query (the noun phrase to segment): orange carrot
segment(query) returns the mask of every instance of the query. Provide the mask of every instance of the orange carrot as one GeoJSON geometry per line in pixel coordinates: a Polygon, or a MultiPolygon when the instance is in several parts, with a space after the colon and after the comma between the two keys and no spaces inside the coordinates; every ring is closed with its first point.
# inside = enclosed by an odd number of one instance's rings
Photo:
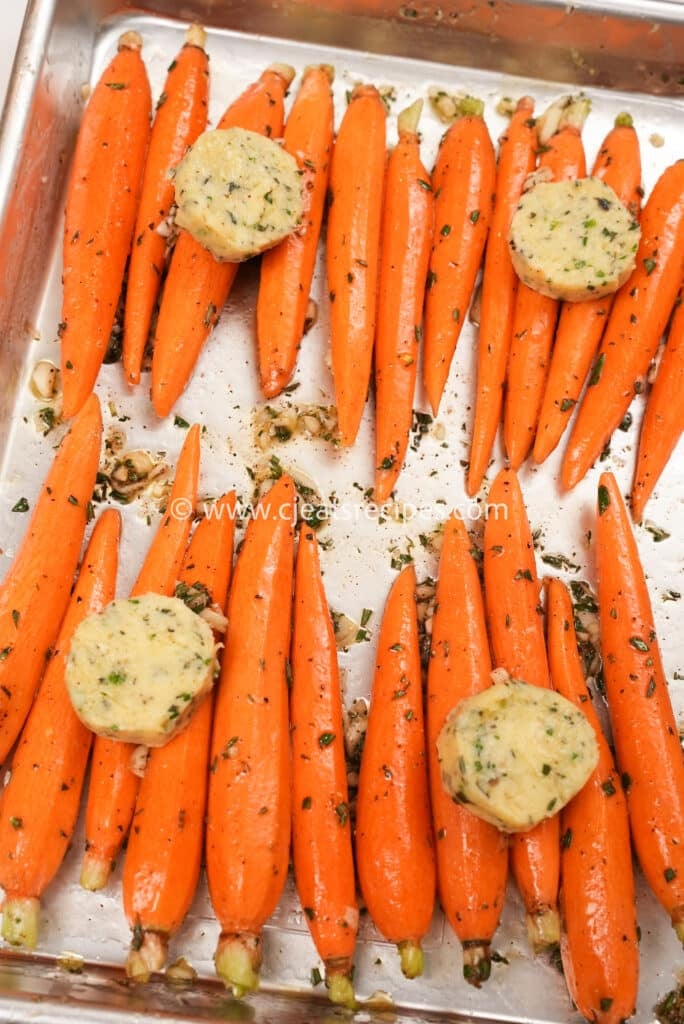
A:
{"type": "Polygon", "coordinates": [[[427,691],[427,733],[433,821],[436,843],[438,893],[443,910],[463,946],[464,978],[477,987],[489,977],[491,969],[490,942],[497,927],[504,902],[508,861],[507,839],[499,830],[474,815],[465,807],[453,801],[444,789],[436,747],[437,739],[449,713],[459,701],[489,687],[491,663],[482,596],[476,564],[471,553],[471,544],[463,520],[452,514],[445,527],[433,621],[427,691]]]}
{"type": "Polygon", "coordinates": [[[291,810],[291,775],[286,668],[289,648],[294,545],[294,484],[285,474],[262,499],[258,514],[249,524],[235,568],[228,607],[228,627],[217,695],[212,742],[212,772],[209,786],[206,859],[210,896],[222,930],[214,958],[218,975],[238,996],[258,988],[262,949],[262,927],[278,903],[287,877],[291,810]]]}
{"type": "MultiPolygon", "coordinates": [[[[185,729],[163,746],[150,751],[135,808],[134,822],[129,839],[123,875],[123,899],[126,916],[134,935],[126,965],[127,976],[139,982],[147,982],[152,972],[161,970],[166,960],[169,939],[181,925],[194,897],[199,877],[203,844],[213,698],[211,693],[200,705],[185,729]]],[[[232,564],[235,493],[223,497],[196,529],[188,548],[176,593],[197,613],[208,607],[223,614],[225,607],[232,564]]]]}
{"type": "Polygon", "coordinates": [[[379,255],[385,161],[386,112],[376,87],[369,85],[356,85],[338,133],[331,162],[326,253],[327,279],[329,291],[331,348],[340,441],[346,447],[354,444],[363,412],[370,378],[375,330],[379,255]]]}
{"type": "MultiPolygon", "coordinates": [[[[504,440],[506,452],[512,469],[519,469],[533,444],[546,383],[549,363],[560,303],[531,289],[521,281],[518,285],[513,321],[511,345],[506,381],[506,396],[504,412],[504,440]]],[[[574,123],[565,125],[551,137],[540,158],[539,167],[550,170],[553,182],[586,177],[585,157],[581,137],[581,118],[578,126],[574,123]]]]}
{"type": "Polygon", "coordinates": [[[632,516],[637,523],[643,519],[644,508],[684,429],[684,293],[680,293],[656,379],[649,397],[641,429],[635,474],[631,498],[632,516]]]}
{"type": "Polygon", "coordinates": [[[55,640],[70,597],[70,591],[77,565],[99,461],[102,429],[99,401],[93,396],[88,400],[59,449],[42,488],[22,543],[0,588],[0,760],[4,761],[18,736],[28,713],[50,649],[55,640]],[[58,527],[59,543],[55,542],[58,527]]]}
{"type": "Polygon", "coordinates": [[[399,140],[388,161],[381,236],[381,249],[375,353],[376,400],[376,444],[375,501],[381,504],[388,500],[403,465],[411,426],[423,303],[433,227],[433,195],[421,185],[430,178],[420,159],[420,141],[417,131],[423,101],[418,101],[398,116],[399,140]]]}
{"type": "Polygon", "coordinates": [[[644,208],[641,220],[641,238],[637,252],[635,269],[617,295],[592,373],[562,462],[561,479],[566,490],[574,487],[598,458],[614,430],[622,420],[634,395],[642,389],[642,381],[655,354],[684,275],[684,160],[679,160],[668,168],[658,180],[644,208]]]}
{"type": "Polygon", "coordinates": [[[142,42],[137,32],[128,32],[120,37],[118,52],[99,79],[85,111],[78,136],[67,195],[63,249],[63,297],[60,329],[64,416],[68,419],[78,412],[93,389],[113,327],[132,239],[150,131],[151,96],[145,68],[140,53],[142,42]]]}
{"type": "MultiPolygon", "coordinates": [[[[170,262],[161,300],[155,334],[152,367],[152,400],[157,416],[166,417],[189,382],[204,343],[219,319],[240,264],[219,262],[186,232],[181,230],[170,262]]],[[[286,65],[275,64],[266,69],[257,81],[247,88],[226,111],[218,125],[221,130],[239,126],[277,139],[282,134],[284,114],[283,102],[286,90],[294,75],[294,70],[286,65]]]]}
{"type": "Polygon", "coordinates": [[[173,171],[191,144],[206,127],[209,79],[208,58],[204,50],[205,31],[195,23],[186,32],[185,43],[170,67],[157,107],[143,179],[131,253],[125,310],[122,363],[128,384],[139,384],[141,365],[165,264],[166,239],[160,231],[167,218],[174,199],[173,171]]]}
{"type": "Polygon", "coordinates": [[[570,996],[584,1018],[602,1024],[619,1024],[633,1014],[637,995],[639,963],[633,872],[627,806],[619,776],[586,687],[573,622],[574,615],[571,599],[565,586],[558,580],[550,580],[547,589],[548,649],[553,688],[577,706],[594,729],[599,750],[598,764],[587,783],[561,813],[561,909],[562,921],[561,956],[570,996]]]}
{"type": "Polygon", "coordinates": [[[115,591],[120,520],[117,512],[108,509],[99,519],[85,554],[78,579],[52,656],[12,760],[10,778],[0,799],[0,883],[5,891],[2,934],[12,944],[35,948],[38,931],[41,896],[58,871],[69,846],[77,817],[92,735],[80,721],[73,710],[64,682],[66,658],[73,633],[85,616],[100,610],[113,599],[115,591]]]}
{"type": "Polygon", "coordinates": [[[359,779],[356,822],[356,857],[360,887],[370,916],[386,940],[397,943],[404,976],[412,978],[422,974],[424,959],[420,941],[430,927],[435,895],[435,866],[426,755],[419,646],[415,598],[415,570],[410,564],[396,578],[387,601],[378,643],[377,661],[359,779]]]}
{"type": "MultiPolygon", "coordinates": [[[[131,756],[134,750],[133,745],[98,736],[94,743],[86,811],[85,844],[86,848],[81,873],[81,884],[85,889],[98,890],[106,885],[116,856],[127,835],[135,805],[140,779],[131,769],[131,756]]],[[[165,513],[131,592],[131,596],[152,592],[169,595],[173,593],[180,569],[191,525],[191,515],[195,505],[199,469],[200,443],[199,426],[193,426],[189,432],[179,458],[176,475],[165,513]]]]}
{"type": "Polygon", "coordinates": [[[293,861],[298,894],[317,950],[326,968],[326,983],[331,1001],[352,1008],[355,1004],[352,976],[358,918],[343,734],[342,708],[335,636],[321,575],[315,532],[304,522],[300,529],[295,581],[292,651],[292,684],[290,706],[293,765],[292,807],[293,861]],[[329,742],[321,742],[321,737],[333,737],[329,742]]]}
{"type": "MultiPolygon", "coordinates": [[[[614,296],[609,295],[602,298],[581,302],[566,302],[562,304],[534,445],[533,454],[535,462],[540,463],[554,450],[578,400],[613,304],[614,296]]],[[[607,135],[598,153],[591,175],[606,182],[637,219],[640,212],[640,198],[641,164],[638,137],[633,127],[630,115],[623,112],[616,119],[615,126],[607,135]]]]}
{"type": "Polygon", "coordinates": [[[508,359],[518,279],[511,261],[508,245],[508,235],[511,219],[519,200],[525,180],[534,167],[537,142],[533,119],[534,103],[529,97],[523,97],[518,103],[509,126],[501,139],[496,178],[496,193],[491,227],[486,251],[483,276],[481,320],[478,349],[476,401],[471,452],[467,480],[467,492],[472,496],[478,491],[489,461],[501,414],[506,367],[508,359]]]}
{"type": "MultiPolygon", "coordinates": [[[[550,686],[540,602],[540,585],[537,578],[533,542],[520,486],[514,470],[502,470],[494,480],[489,493],[489,512],[484,533],[484,568],[487,621],[495,666],[503,668],[512,676],[542,687],[550,686]]],[[[530,942],[535,952],[550,947],[559,942],[559,919],[557,907],[559,876],[559,824],[557,816],[545,820],[528,833],[514,835],[511,840],[511,864],[527,913],[527,926],[530,942]]]]}
{"type": "Polygon", "coordinates": [[[603,473],[599,482],[597,536],[600,624],[605,683],[616,755],[627,797],[633,843],[641,868],[651,889],[670,916],[678,938],[684,943],[684,794],[684,758],[658,646],[650,600],[636,542],[630,526],[628,515],[613,474],[603,473]]]}
{"type": "Polygon", "coordinates": [[[432,186],[435,196],[435,231],[429,265],[425,311],[424,384],[433,412],[437,413],[459,336],[469,306],[492,218],[496,176],[495,154],[489,133],[482,116],[484,106],[480,101],[471,98],[463,101],[463,113],[448,130],[442,140],[432,178],[432,186]]]}
{"type": "Polygon", "coordinates": [[[268,399],[278,395],[291,379],[304,330],[308,303],[324,209],[333,139],[333,104],[331,90],[334,69],[329,65],[307,67],[284,132],[283,148],[295,157],[302,175],[304,206],[300,227],[280,244],[262,256],[257,309],[257,336],[261,390],[268,399]]]}

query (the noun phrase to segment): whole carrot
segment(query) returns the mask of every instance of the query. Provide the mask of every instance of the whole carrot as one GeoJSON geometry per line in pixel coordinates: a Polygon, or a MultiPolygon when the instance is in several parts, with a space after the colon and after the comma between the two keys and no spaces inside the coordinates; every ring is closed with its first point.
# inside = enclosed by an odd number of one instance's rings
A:
{"type": "Polygon", "coordinates": [[[250,522],[235,568],[228,607],[228,624],[214,719],[208,806],[206,862],[211,900],[222,930],[214,958],[218,975],[236,996],[258,989],[263,925],[278,903],[287,875],[290,837],[291,781],[286,664],[289,651],[294,544],[294,484],[284,474],[262,499],[258,514],[250,522]]]}
{"type": "MultiPolygon", "coordinates": [[[[199,877],[203,844],[213,698],[211,693],[199,706],[186,728],[165,745],[150,751],[135,807],[134,823],[129,838],[123,876],[123,899],[126,916],[134,935],[126,964],[127,975],[138,982],[149,980],[151,973],[162,968],[166,960],[169,939],[181,925],[194,897],[199,877]]],[[[200,613],[207,606],[222,613],[225,607],[232,564],[235,495],[232,491],[213,507],[211,517],[200,522],[189,544],[176,593],[200,613]]]]}
{"type": "Polygon", "coordinates": [[[25,535],[11,566],[0,588],[0,760],[7,757],[25,721],[51,647],[55,640],[70,597],[70,591],[77,565],[99,462],[102,431],[102,419],[98,400],[93,395],[85,404],[59,449],[43,485],[25,535]],[[55,531],[58,523],[59,543],[55,544],[55,531]]]}
{"type": "MultiPolygon", "coordinates": [[[[98,890],[106,885],[116,856],[126,838],[135,806],[140,779],[131,769],[131,756],[135,748],[130,744],[98,736],[94,741],[85,822],[85,849],[80,882],[85,889],[98,890]]],[[[131,592],[131,596],[152,592],[172,594],[178,577],[191,525],[190,511],[195,507],[200,453],[199,426],[193,426],[189,432],[179,458],[176,475],[165,512],[131,592]]]]}
{"type": "Polygon", "coordinates": [[[370,376],[376,321],[377,286],[385,159],[386,112],[378,90],[372,85],[356,85],[338,132],[331,161],[326,252],[327,281],[329,290],[331,349],[340,441],[346,447],[354,444],[363,412],[370,376]]]}
{"type": "MultiPolygon", "coordinates": [[[[504,443],[509,462],[513,469],[518,469],[533,445],[545,388],[560,303],[531,289],[524,282],[519,282],[516,297],[506,381],[506,396],[504,412],[504,443]]],[[[563,113],[559,128],[544,145],[538,167],[547,171],[551,181],[562,181],[582,178],[586,176],[585,156],[581,136],[581,129],[589,109],[588,101],[581,99],[569,103],[563,113]]]]}
{"type": "Polygon", "coordinates": [[[483,116],[484,103],[472,98],[463,101],[462,113],[446,133],[441,142],[432,178],[432,186],[435,196],[435,232],[428,272],[424,332],[424,384],[433,412],[437,413],[455,349],[473,292],[492,217],[496,175],[495,153],[483,116]]]}
{"type": "Polygon", "coordinates": [[[304,208],[300,227],[284,241],[262,256],[257,307],[257,336],[261,390],[267,398],[275,397],[291,379],[303,333],[324,209],[333,139],[333,104],[331,91],[334,69],[329,65],[307,67],[284,132],[283,148],[295,157],[302,175],[304,208]]]}
{"type": "Polygon", "coordinates": [[[635,474],[631,497],[632,518],[637,522],[642,521],[644,508],[684,429],[684,311],[683,304],[684,294],[680,292],[655,382],[649,397],[641,429],[635,474]]]}
{"type": "Polygon", "coordinates": [[[64,417],[69,418],[78,412],[93,389],[113,327],[134,228],[150,131],[151,96],[145,68],[140,53],[142,41],[137,32],[128,32],[120,37],[117,53],[98,81],[84,114],[78,136],[67,193],[63,253],[63,294],[60,330],[64,417]]]}
{"type": "Polygon", "coordinates": [[[381,504],[388,500],[404,463],[411,425],[424,294],[433,228],[433,195],[423,185],[430,178],[420,159],[420,141],[417,129],[423,101],[417,101],[398,116],[399,141],[390,156],[387,171],[381,237],[381,249],[375,353],[376,402],[376,463],[374,500],[381,504]]]}
{"type": "Polygon", "coordinates": [[[484,263],[481,318],[478,347],[476,399],[472,441],[466,491],[472,496],[478,491],[489,461],[501,414],[506,367],[508,359],[518,278],[512,265],[508,244],[508,235],[511,219],[519,200],[525,180],[534,167],[537,142],[534,127],[534,102],[529,96],[519,100],[509,126],[501,138],[496,175],[495,201],[484,263]]]}
{"type": "Polygon", "coordinates": [[[435,888],[435,868],[424,726],[420,659],[415,598],[415,571],[410,564],[396,578],[386,604],[378,644],[377,661],[359,779],[356,822],[356,854],[359,883],[370,916],[384,937],[398,946],[402,971],[408,979],[422,975],[424,959],[420,941],[429,928],[434,906],[435,888]]]}
{"type": "MultiPolygon", "coordinates": [[[[613,304],[614,296],[610,296],[578,303],[566,302],[562,304],[533,450],[533,459],[538,463],[544,461],[556,446],[578,400],[613,304]]],[[[592,169],[592,176],[605,181],[637,219],[640,212],[641,163],[638,137],[629,114],[623,113],[616,118],[615,125],[605,138],[592,169]]]]}
{"type": "Polygon", "coordinates": [[[642,379],[655,355],[684,274],[684,160],[679,160],[664,171],[657,182],[644,208],[641,220],[641,235],[634,271],[617,295],[561,467],[561,479],[566,490],[574,487],[598,458],[614,430],[622,420],[633,397],[642,388],[642,379]]]}
{"type": "MultiPolygon", "coordinates": [[[[237,272],[238,264],[219,262],[185,231],[180,231],[169,267],[161,299],[155,335],[152,368],[152,400],[157,416],[166,417],[189,382],[204,343],[219,319],[237,272]]],[[[275,64],[265,70],[257,81],[248,87],[225,112],[218,126],[221,130],[238,126],[278,139],[282,134],[284,115],[283,103],[286,90],[294,75],[294,70],[287,65],[275,64]]]]}
{"type": "Polygon", "coordinates": [[[466,807],[453,801],[444,789],[437,753],[437,739],[449,713],[459,701],[489,687],[491,664],[481,588],[469,538],[463,521],[453,513],[445,526],[436,594],[427,682],[427,732],[432,814],[436,844],[437,881],[440,902],[450,924],[463,946],[464,977],[477,987],[489,977],[491,969],[490,942],[498,925],[504,901],[508,863],[507,839],[499,830],[472,814],[466,807]]]}
{"type": "Polygon", "coordinates": [[[292,654],[292,683],[290,703],[293,767],[292,790],[292,827],[294,872],[298,893],[317,950],[326,967],[326,983],[331,1001],[351,1008],[355,1006],[352,977],[358,918],[344,747],[342,709],[335,637],[320,570],[316,535],[305,522],[300,529],[295,579],[292,654]]]}
{"type": "Polygon", "coordinates": [[[141,365],[164,269],[167,240],[162,231],[174,199],[173,171],[191,144],[206,127],[209,83],[208,58],[204,50],[206,34],[201,26],[194,24],[187,29],[184,45],[171,65],[157,106],[145,168],[131,251],[125,309],[122,360],[127,383],[139,384],[141,365]]]}
{"type": "MultiPolygon", "coordinates": [[[[540,585],[537,577],[533,542],[520,486],[514,470],[502,470],[494,480],[488,496],[489,511],[484,534],[484,569],[487,622],[495,666],[503,668],[512,676],[542,687],[550,687],[550,682],[540,604],[540,585]]],[[[557,901],[559,878],[559,825],[557,816],[545,820],[529,832],[511,838],[511,865],[526,908],[528,937],[535,952],[558,944],[560,931],[557,901]]]]}
{"type": "Polygon", "coordinates": [[[613,474],[603,473],[600,478],[598,493],[597,543],[601,642],[606,690],[617,760],[627,794],[632,838],[640,866],[652,891],[670,916],[678,937],[684,944],[684,825],[684,758],[659,651],[649,594],[626,509],[613,474]]]}
{"type": "Polygon", "coordinates": [[[92,735],[74,713],[64,682],[65,661],[72,636],[77,626],[87,615],[97,612],[113,599],[115,593],[120,518],[117,512],[108,509],[98,520],[84,557],[77,582],[52,656],[12,760],[10,777],[0,800],[0,882],[5,892],[2,932],[4,938],[12,944],[35,948],[38,932],[41,895],[57,873],[69,846],[77,817],[92,735]]]}
{"type": "Polygon", "coordinates": [[[566,981],[572,999],[584,1018],[604,1024],[619,1024],[633,1014],[636,1003],[639,968],[634,886],[627,806],[619,776],[586,687],[573,623],[574,615],[570,595],[560,580],[549,580],[547,588],[547,638],[550,668],[554,688],[583,712],[594,729],[599,750],[599,763],[586,784],[561,813],[561,886],[560,899],[562,922],[561,953],[566,981]]]}

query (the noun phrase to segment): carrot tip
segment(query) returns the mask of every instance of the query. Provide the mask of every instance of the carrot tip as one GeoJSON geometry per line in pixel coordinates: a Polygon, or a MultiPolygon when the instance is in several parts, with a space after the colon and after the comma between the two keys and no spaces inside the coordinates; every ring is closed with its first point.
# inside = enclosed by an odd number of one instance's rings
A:
{"type": "Polygon", "coordinates": [[[403,134],[416,135],[423,106],[423,101],[419,98],[407,108],[399,113],[397,121],[397,126],[399,134],[403,134]]]}
{"type": "Polygon", "coordinates": [[[631,115],[627,112],[621,112],[616,116],[614,124],[615,124],[615,127],[633,127],[633,119],[631,115]]]}
{"type": "Polygon", "coordinates": [[[307,65],[303,71],[302,78],[305,78],[309,72],[321,70],[326,74],[331,84],[334,80],[335,76],[335,69],[333,65],[329,64],[320,64],[318,65],[307,65]]]}
{"type": "Polygon", "coordinates": [[[346,973],[342,973],[337,970],[333,973],[328,969],[326,969],[326,986],[328,990],[328,995],[331,1002],[336,1005],[342,1006],[351,1010],[356,1009],[357,1005],[353,985],[350,976],[346,973]]]}
{"type": "Polygon", "coordinates": [[[2,926],[2,937],[13,946],[18,946],[30,949],[35,949],[37,943],[39,922],[40,902],[37,898],[18,898],[6,900],[3,907],[2,926]]]}
{"type": "Polygon", "coordinates": [[[547,906],[532,914],[528,913],[526,917],[526,923],[529,942],[535,955],[550,950],[560,944],[560,918],[557,909],[547,906]]]}
{"type": "Polygon", "coordinates": [[[80,884],[82,888],[91,891],[97,891],[103,889],[106,885],[110,877],[112,864],[109,860],[102,860],[99,855],[91,851],[87,851],[84,857],[80,879],[80,884]]]}
{"type": "Polygon", "coordinates": [[[272,63],[267,69],[267,70],[277,74],[289,85],[292,81],[296,73],[294,68],[288,64],[280,63],[272,63]]]}
{"type": "Polygon", "coordinates": [[[424,966],[424,956],[422,948],[419,941],[415,940],[405,940],[397,944],[402,972],[409,979],[413,979],[423,974],[424,966]]]}
{"type": "Polygon", "coordinates": [[[127,31],[121,35],[118,41],[118,50],[127,49],[138,50],[142,49],[143,41],[139,33],[135,31],[127,31]]]}
{"type": "Polygon", "coordinates": [[[138,939],[134,939],[126,961],[125,969],[127,977],[134,982],[145,983],[149,981],[152,974],[161,970],[166,962],[168,947],[168,937],[159,933],[151,931],[145,931],[140,944],[138,939]]]}
{"type": "Polygon", "coordinates": [[[488,942],[476,940],[472,942],[463,943],[463,975],[465,980],[478,989],[484,981],[488,980],[491,974],[491,964],[490,947],[488,942]]]}
{"type": "Polygon", "coordinates": [[[206,32],[203,26],[198,23],[193,23],[187,28],[185,35],[185,45],[194,46],[203,50],[206,42],[206,32]]]}
{"type": "Polygon", "coordinates": [[[221,935],[214,957],[216,972],[227,988],[231,988],[234,998],[240,998],[247,994],[258,991],[259,985],[259,972],[262,960],[262,945],[260,936],[248,933],[221,935]]]}

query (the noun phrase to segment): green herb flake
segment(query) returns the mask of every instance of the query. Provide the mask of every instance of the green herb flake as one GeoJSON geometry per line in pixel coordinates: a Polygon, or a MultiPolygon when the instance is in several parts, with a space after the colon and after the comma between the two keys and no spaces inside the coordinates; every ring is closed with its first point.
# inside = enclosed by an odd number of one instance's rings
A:
{"type": "Polygon", "coordinates": [[[11,816],[9,819],[11,826],[16,830],[23,828],[23,818],[15,816],[11,816]]]}
{"type": "Polygon", "coordinates": [[[440,230],[440,236],[447,237],[451,232],[451,225],[445,223],[440,230]]]}
{"type": "Polygon", "coordinates": [[[322,983],[322,977],[320,971],[317,966],[311,969],[311,983],[312,987],[316,987],[322,983]]]}
{"type": "Polygon", "coordinates": [[[607,1012],[611,1009],[613,1002],[613,998],[604,997],[600,999],[600,1010],[603,1012],[607,1012]]]}
{"type": "Polygon", "coordinates": [[[120,91],[126,89],[126,84],[122,82],[106,82],[105,85],[109,88],[116,91],[120,91]]]}
{"type": "Polygon", "coordinates": [[[423,179],[417,179],[419,185],[423,190],[431,192],[432,188],[431,184],[427,181],[423,179]]]}
{"type": "Polygon", "coordinates": [[[569,848],[572,842],[572,831],[569,827],[562,835],[560,841],[561,850],[565,850],[569,848]]]}
{"type": "Polygon", "coordinates": [[[603,515],[609,507],[611,503],[609,491],[605,485],[600,485],[598,489],[598,507],[599,515],[603,515]]]}
{"type": "Polygon", "coordinates": [[[304,907],[303,910],[309,920],[312,921],[315,919],[316,915],[314,909],[310,907],[304,907]]]}
{"type": "Polygon", "coordinates": [[[566,412],[570,410],[577,404],[575,399],[565,398],[561,401],[560,408],[560,412],[566,412]]]}
{"type": "Polygon", "coordinates": [[[20,619],[20,612],[16,609],[12,609],[12,618],[15,628],[18,627],[20,619]]]}
{"type": "Polygon", "coordinates": [[[650,648],[641,638],[636,636],[632,636],[629,640],[630,645],[635,649],[641,652],[648,652],[650,648]]]}
{"type": "Polygon", "coordinates": [[[667,867],[664,872],[664,877],[666,882],[669,883],[673,881],[677,876],[677,870],[671,867],[667,867]]]}
{"type": "Polygon", "coordinates": [[[335,812],[338,818],[338,820],[341,826],[345,826],[347,824],[349,817],[349,810],[347,802],[341,802],[335,806],[335,812]]]}
{"type": "Polygon", "coordinates": [[[612,780],[608,779],[602,783],[602,789],[606,795],[610,797],[616,795],[616,789],[612,780]]]}
{"type": "Polygon", "coordinates": [[[12,512],[23,513],[27,512],[29,509],[29,505],[28,501],[25,497],[21,497],[12,508],[12,512]]]}
{"type": "Polygon", "coordinates": [[[645,258],[643,261],[644,268],[648,277],[651,275],[655,269],[657,265],[657,261],[652,258],[645,258]]]}
{"type": "Polygon", "coordinates": [[[178,427],[182,429],[189,429],[190,423],[179,415],[174,415],[174,426],[178,427]]]}
{"type": "Polygon", "coordinates": [[[329,746],[333,742],[335,738],[335,734],[331,732],[325,732],[320,735],[318,740],[319,746],[323,748],[329,746]]]}
{"type": "Polygon", "coordinates": [[[601,353],[593,368],[588,384],[593,387],[599,383],[605,361],[605,353],[601,353]]]}
{"type": "Polygon", "coordinates": [[[478,210],[473,210],[470,215],[470,219],[473,224],[477,223],[480,217],[480,211],[478,210]]]}

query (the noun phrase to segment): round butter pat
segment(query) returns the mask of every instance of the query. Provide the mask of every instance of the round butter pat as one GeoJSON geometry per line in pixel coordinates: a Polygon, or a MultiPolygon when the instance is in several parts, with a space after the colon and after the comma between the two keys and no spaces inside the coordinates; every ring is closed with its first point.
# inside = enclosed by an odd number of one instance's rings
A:
{"type": "Polygon", "coordinates": [[[443,785],[453,799],[467,806],[473,813],[506,832],[525,832],[560,810],[585,784],[598,761],[598,750],[594,730],[585,717],[574,705],[557,693],[516,680],[508,679],[460,702],[448,716],[437,742],[443,785]]]}
{"type": "Polygon", "coordinates": [[[263,135],[237,127],[207,131],[201,134],[178,165],[175,172],[176,224],[185,229],[220,261],[243,262],[277,244],[297,227],[303,211],[301,175],[296,160],[280,146],[263,135]]]}
{"type": "Polygon", "coordinates": [[[66,665],[66,686],[75,711],[84,724],[95,733],[111,738],[152,747],[163,745],[186,724],[197,704],[212,689],[215,663],[215,646],[211,627],[179,599],[150,593],[135,598],[115,600],[99,613],[86,617],[74,633],[66,665]]]}
{"type": "Polygon", "coordinates": [[[607,184],[595,177],[571,181],[539,183],[524,193],[512,218],[509,235],[509,246],[513,265],[520,279],[533,290],[550,297],[572,302],[598,298],[614,292],[626,281],[634,267],[640,235],[638,223],[607,184]]]}

